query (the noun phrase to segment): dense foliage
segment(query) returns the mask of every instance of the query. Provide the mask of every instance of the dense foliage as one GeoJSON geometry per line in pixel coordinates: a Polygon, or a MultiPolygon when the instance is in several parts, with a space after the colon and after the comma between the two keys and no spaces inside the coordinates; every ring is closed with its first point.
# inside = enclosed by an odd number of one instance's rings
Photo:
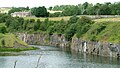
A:
{"type": "Polygon", "coordinates": [[[27,11],[29,11],[29,7],[21,7],[15,8],[17,7],[12,7],[11,11],[10,9],[8,13],[9,14],[16,12],[27,11]]]}
{"type": "Polygon", "coordinates": [[[0,26],[0,33],[4,33],[3,34],[7,33],[6,27],[2,26],[0,26]]]}
{"type": "MultiPolygon", "coordinates": [[[[54,34],[55,33],[59,34],[60,36],[61,34],[65,36],[66,40],[71,41],[72,37],[75,36],[79,38],[82,38],[93,41],[101,40],[106,41],[115,42],[119,43],[120,37],[120,30],[119,25],[120,27],[120,22],[99,22],[95,23],[89,18],[84,16],[79,18],[80,17],[74,16],[73,16],[67,21],[66,21],[63,19],[59,21],[52,21],[48,19],[50,18],[46,18],[44,21],[40,21],[40,19],[34,20],[36,19],[27,19],[16,17],[12,17],[8,15],[4,14],[1,14],[0,18],[2,18],[2,20],[0,20],[1,21],[3,22],[1,23],[0,24],[0,33],[13,32],[22,32],[35,33],[44,32],[49,34],[50,35],[54,34]],[[5,21],[2,21],[3,20],[5,21]]],[[[4,41],[2,41],[2,44],[4,44],[4,41]]]]}
{"type": "Polygon", "coordinates": [[[32,16],[33,15],[35,15],[37,17],[48,17],[49,15],[49,13],[48,13],[46,8],[44,6],[42,7],[35,7],[31,9],[32,16]]]}
{"type": "Polygon", "coordinates": [[[79,15],[119,15],[120,13],[120,2],[113,3],[107,2],[103,4],[98,3],[94,5],[90,3],[86,2],[85,3],[76,5],[61,5],[59,6],[57,5],[51,8],[51,6],[49,9],[57,11],[64,11],[61,13],[59,13],[59,15],[58,14],[57,12],[57,14],[55,13],[49,16],[54,16],[58,15],[56,16],[64,16],[79,15]]]}
{"type": "Polygon", "coordinates": [[[29,9],[29,7],[17,7],[19,8],[13,7],[9,12],[9,14],[16,12],[25,11],[31,11],[32,15],[36,16],[37,17],[55,17],[66,16],[81,15],[120,15],[120,2],[110,3],[111,2],[101,3],[103,4],[99,3],[96,3],[95,5],[91,3],[85,2],[86,3],[75,5],[61,5],[59,6],[57,5],[53,7],[49,7],[48,10],[62,11],[63,12],[48,13],[46,7],[42,6],[43,7],[36,7],[29,9]]]}
{"type": "MultiPolygon", "coordinates": [[[[80,18],[76,16],[72,16],[68,21],[64,21],[64,19],[63,19],[59,21],[50,21],[47,17],[44,21],[40,21],[40,19],[34,20],[36,19],[30,19],[24,20],[24,18],[14,17],[7,17],[4,23],[5,23],[5,25],[7,28],[8,32],[30,32],[28,33],[35,32],[46,32],[50,35],[52,35],[54,33],[60,34],[64,34],[66,38],[66,40],[69,40],[70,41],[72,37],[76,34],[79,36],[77,37],[79,37],[86,32],[87,32],[90,27],[90,26],[92,22],[90,18],[86,17],[82,17],[80,18]]],[[[2,26],[0,31],[3,33],[7,30],[5,29],[6,30],[2,30],[4,29],[2,26]]],[[[4,15],[3,16],[4,18],[4,15]]]]}

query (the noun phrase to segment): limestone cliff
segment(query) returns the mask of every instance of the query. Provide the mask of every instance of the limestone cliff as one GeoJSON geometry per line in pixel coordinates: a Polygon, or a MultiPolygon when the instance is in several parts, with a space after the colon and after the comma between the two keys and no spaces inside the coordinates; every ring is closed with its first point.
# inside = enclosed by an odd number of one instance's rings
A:
{"type": "Polygon", "coordinates": [[[63,47],[69,47],[69,42],[64,39],[66,38],[62,35],[52,34],[54,35],[43,34],[45,33],[34,34],[20,33],[16,34],[20,37],[19,38],[29,44],[33,44],[46,45],[60,46],[63,47]]]}
{"type": "Polygon", "coordinates": [[[118,44],[114,44],[106,42],[96,42],[83,40],[74,36],[74,38],[73,36],[71,43],[70,41],[66,41],[64,35],[60,35],[56,34],[50,35],[41,33],[37,34],[31,34],[23,33],[19,33],[18,35],[21,39],[29,44],[35,44],[46,45],[50,45],[62,47],[70,47],[72,51],[73,50],[79,52],[87,53],[97,55],[104,56],[109,57],[107,56],[112,57],[119,57],[120,55],[120,45],[118,44]]]}
{"type": "Polygon", "coordinates": [[[119,57],[120,55],[120,45],[118,44],[114,44],[106,42],[99,42],[87,41],[74,37],[72,39],[71,45],[71,49],[79,52],[83,52],[87,53],[92,54],[103,56],[109,57],[107,56],[114,57],[119,57]]]}

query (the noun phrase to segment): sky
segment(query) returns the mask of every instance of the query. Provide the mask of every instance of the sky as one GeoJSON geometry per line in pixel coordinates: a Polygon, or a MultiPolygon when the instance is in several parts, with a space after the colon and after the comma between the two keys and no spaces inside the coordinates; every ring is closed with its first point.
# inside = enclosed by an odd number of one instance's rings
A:
{"type": "Polygon", "coordinates": [[[33,7],[44,6],[48,7],[58,5],[74,5],[81,4],[85,2],[94,3],[92,4],[98,3],[111,2],[112,3],[116,2],[120,2],[120,0],[0,0],[0,7],[27,7],[25,6],[33,7]]]}

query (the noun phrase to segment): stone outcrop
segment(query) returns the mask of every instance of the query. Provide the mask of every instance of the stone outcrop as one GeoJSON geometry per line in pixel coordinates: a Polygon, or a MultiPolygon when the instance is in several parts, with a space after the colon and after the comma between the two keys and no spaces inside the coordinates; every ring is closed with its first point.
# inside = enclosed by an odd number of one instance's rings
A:
{"type": "Polygon", "coordinates": [[[62,35],[60,35],[54,34],[50,36],[50,40],[48,41],[50,41],[50,45],[52,45],[62,47],[70,47],[70,43],[67,41],[66,41],[64,36],[62,35]]]}
{"type": "Polygon", "coordinates": [[[21,39],[29,44],[34,44],[45,45],[49,45],[63,47],[70,47],[72,51],[73,50],[79,52],[87,53],[97,55],[108,57],[120,57],[120,45],[116,44],[101,42],[96,42],[81,40],[80,38],[74,37],[73,37],[71,42],[65,40],[65,37],[62,35],[55,34],[51,35],[41,33],[37,34],[30,34],[24,33],[21,33],[17,34],[21,39]]]}
{"type": "Polygon", "coordinates": [[[71,49],[76,51],[81,52],[92,54],[97,55],[108,57],[120,57],[120,45],[116,44],[107,43],[103,42],[95,42],[82,40],[78,38],[74,37],[72,39],[71,45],[71,49]]]}
{"type": "Polygon", "coordinates": [[[16,34],[18,35],[20,39],[29,44],[34,44],[45,45],[49,45],[49,35],[43,33],[37,34],[33,34],[21,33],[16,34]]]}
{"type": "Polygon", "coordinates": [[[62,35],[58,35],[56,34],[50,35],[41,33],[37,34],[33,34],[21,33],[16,34],[20,37],[19,38],[29,44],[34,44],[45,45],[49,45],[53,46],[51,45],[56,46],[65,47],[69,47],[69,42],[64,39],[66,38],[62,35]]]}

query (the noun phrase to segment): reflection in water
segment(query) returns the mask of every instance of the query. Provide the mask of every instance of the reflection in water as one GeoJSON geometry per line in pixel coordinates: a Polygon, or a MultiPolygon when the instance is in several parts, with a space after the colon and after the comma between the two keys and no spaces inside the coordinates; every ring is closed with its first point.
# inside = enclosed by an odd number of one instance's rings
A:
{"type": "Polygon", "coordinates": [[[35,68],[37,63],[37,61],[40,55],[42,56],[40,60],[39,67],[40,68],[119,68],[120,66],[120,60],[119,60],[115,58],[109,58],[103,57],[92,55],[88,55],[84,53],[85,54],[79,53],[75,53],[77,52],[70,51],[66,49],[62,49],[54,47],[48,46],[35,46],[41,48],[38,50],[34,50],[22,52],[26,55],[12,56],[1,56],[0,59],[0,68],[13,68],[14,64],[14,61],[17,60],[18,60],[17,65],[17,67],[15,68],[35,68]]]}

